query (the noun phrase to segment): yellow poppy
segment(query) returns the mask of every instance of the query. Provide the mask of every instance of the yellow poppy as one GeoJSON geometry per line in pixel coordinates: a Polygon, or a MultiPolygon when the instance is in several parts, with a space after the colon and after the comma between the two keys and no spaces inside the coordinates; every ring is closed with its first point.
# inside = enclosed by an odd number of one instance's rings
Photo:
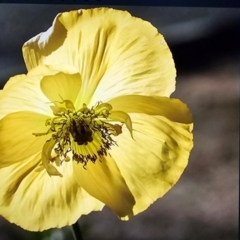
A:
{"type": "Polygon", "coordinates": [[[186,167],[192,146],[192,116],[187,106],[177,99],[168,98],[174,90],[176,73],[171,53],[163,37],[150,23],[131,16],[128,12],[105,8],[98,8],[61,13],[57,15],[52,26],[47,31],[36,36],[23,45],[23,56],[29,73],[11,77],[0,93],[0,174],[1,178],[0,193],[0,213],[3,217],[27,230],[37,231],[74,224],[81,215],[100,210],[107,204],[121,219],[127,219],[143,211],[157,199],[161,197],[176,183],[186,167]]]}

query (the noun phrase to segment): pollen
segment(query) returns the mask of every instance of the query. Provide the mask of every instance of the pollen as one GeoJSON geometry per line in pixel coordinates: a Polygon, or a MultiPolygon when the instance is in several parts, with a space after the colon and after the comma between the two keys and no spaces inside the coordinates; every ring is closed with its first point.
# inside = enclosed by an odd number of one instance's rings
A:
{"type": "Polygon", "coordinates": [[[107,103],[97,102],[97,104],[91,108],[88,108],[85,103],[80,109],[76,110],[71,101],[67,100],[63,100],[62,102],[53,102],[54,105],[50,106],[55,117],[46,120],[46,126],[50,126],[46,133],[33,133],[36,137],[40,137],[44,135],[51,135],[50,139],[46,142],[52,142],[52,149],[47,164],[55,164],[55,166],[61,166],[63,161],[68,162],[72,160],[82,164],[85,169],[89,160],[95,164],[95,162],[98,158],[101,162],[101,157],[106,156],[113,145],[117,145],[117,141],[113,140],[112,136],[117,136],[122,133],[122,125],[118,124],[113,124],[108,121],[109,116],[112,109],[111,105],[107,103]]]}

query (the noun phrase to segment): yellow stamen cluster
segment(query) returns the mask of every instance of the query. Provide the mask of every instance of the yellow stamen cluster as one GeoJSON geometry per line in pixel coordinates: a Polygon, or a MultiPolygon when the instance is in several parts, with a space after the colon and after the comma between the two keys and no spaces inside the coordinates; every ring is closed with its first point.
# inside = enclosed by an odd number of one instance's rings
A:
{"type": "Polygon", "coordinates": [[[50,134],[52,134],[51,138],[47,141],[54,141],[54,144],[49,162],[54,163],[59,167],[63,161],[67,162],[71,159],[83,164],[84,168],[89,160],[93,162],[102,157],[107,155],[107,151],[114,145],[118,144],[110,137],[113,135],[118,136],[122,131],[122,126],[118,124],[111,124],[107,122],[110,112],[112,108],[110,104],[98,102],[95,106],[90,109],[84,103],[82,108],[76,111],[71,101],[65,100],[62,102],[54,102],[54,106],[50,106],[53,112],[56,117],[46,120],[46,126],[49,126],[49,130],[45,133],[32,133],[36,136],[40,136],[50,134]]]}

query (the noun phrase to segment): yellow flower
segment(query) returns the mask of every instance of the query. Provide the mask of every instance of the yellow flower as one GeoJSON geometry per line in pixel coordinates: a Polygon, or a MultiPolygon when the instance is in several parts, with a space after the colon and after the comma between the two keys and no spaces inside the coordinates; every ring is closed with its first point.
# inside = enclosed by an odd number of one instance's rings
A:
{"type": "Polygon", "coordinates": [[[28,71],[26,75],[18,75],[11,78],[0,92],[0,174],[1,178],[0,193],[0,215],[25,229],[36,231],[73,224],[81,215],[102,209],[104,205],[109,206],[121,219],[127,219],[143,211],[157,199],[163,196],[178,180],[187,165],[189,154],[192,148],[192,117],[188,107],[179,100],[168,98],[175,88],[175,79],[176,73],[171,53],[163,37],[150,23],[131,16],[128,12],[104,8],[66,12],[57,15],[52,26],[47,31],[36,36],[23,45],[23,55],[28,71]]]}

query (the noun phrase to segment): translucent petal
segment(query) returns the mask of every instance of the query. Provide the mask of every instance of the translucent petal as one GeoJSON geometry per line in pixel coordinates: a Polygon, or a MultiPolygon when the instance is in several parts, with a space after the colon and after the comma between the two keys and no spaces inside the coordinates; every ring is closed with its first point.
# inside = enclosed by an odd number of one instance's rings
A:
{"type": "Polygon", "coordinates": [[[62,172],[64,177],[49,176],[45,169],[41,171],[36,170],[41,158],[41,152],[39,152],[20,163],[16,163],[8,167],[0,168],[1,183],[0,186],[0,209],[1,215],[9,221],[18,225],[25,229],[32,231],[40,231],[51,228],[60,228],[75,223],[82,214],[88,214],[92,211],[97,211],[102,209],[104,204],[92,197],[81,188],[75,180],[73,175],[72,164],[63,162],[62,166],[59,167],[59,171],[62,172]]]}
{"type": "Polygon", "coordinates": [[[192,141],[191,124],[185,124],[173,122],[161,116],[153,116],[145,114],[133,113],[130,114],[133,124],[133,133],[135,141],[129,136],[127,128],[123,128],[123,133],[114,139],[117,141],[118,146],[113,146],[110,152],[121,172],[123,177],[127,184],[135,199],[136,203],[133,209],[133,215],[143,211],[148,207],[156,200],[164,195],[178,180],[187,165],[189,154],[193,145],[192,141]]]}
{"type": "Polygon", "coordinates": [[[126,96],[122,96],[111,99],[108,103],[111,104],[114,110],[120,110],[129,113],[143,113],[153,115],[159,115],[164,116],[169,119],[176,122],[185,123],[192,123],[192,115],[186,104],[177,99],[175,99],[164,97],[153,97],[145,96],[131,95],[126,96]]]}
{"type": "Polygon", "coordinates": [[[9,80],[4,87],[4,89],[0,97],[0,118],[4,117],[8,113],[19,111],[33,111],[48,115],[53,116],[49,101],[62,101],[62,97],[68,98],[70,100],[75,101],[77,95],[80,89],[81,85],[81,78],[79,74],[80,73],[76,73],[76,69],[70,66],[64,65],[66,66],[57,65],[53,67],[46,66],[42,65],[37,67],[33,69],[26,75],[18,75],[11,78],[9,80]],[[42,89],[44,92],[43,94],[42,89]]]}
{"type": "Polygon", "coordinates": [[[39,137],[34,136],[33,133],[46,133],[49,127],[45,127],[45,123],[48,116],[47,116],[33,112],[17,112],[6,115],[3,119],[0,120],[0,157],[1,155],[0,167],[5,167],[17,162],[22,161],[41,150],[44,144],[51,136],[47,135],[39,137]]]}
{"type": "Polygon", "coordinates": [[[168,96],[175,90],[175,79],[176,73],[171,53],[162,35],[150,23],[138,18],[132,17],[128,12],[105,8],[98,8],[94,9],[67,12],[57,15],[51,28],[47,32],[42,33],[26,42],[23,47],[23,53],[26,64],[29,70],[41,63],[49,65],[58,64],[64,64],[73,65],[80,73],[82,77],[82,87],[77,99],[78,104],[77,108],[81,107],[83,103],[94,105],[99,99],[104,102],[112,98],[112,96],[118,96],[131,94],[142,95],[151,95],[168,96]]]}
{"type": "Polygon", "coordinates": [[[132,214],[132,209],[135,202],[133,197],[119,171],[114,161],[110,156],[107,156],[101,159],[101,163],[98,159],[95,164],[89,161],[85,169],[82,164],[77,164],[74,160],[73,167],[75,176],[80,186],[84,189],[92,196],[104,203],[112,209],[117,215],[122,217],[127,216],[132,214]]]}
{"type": "MultiPolygon", "coordinates": [[[[26,75],[24,74],[20,74],[18,75],[17,75],[13,77],[12,77],[8,80],[4,86],[4,90],[5,90],[10,87],[16,85],[14,84],[18,84],[21,80],[22,82],[26,77],[26,75]]],[[[3,92],[2,89],[1,91],[3,92]]]]}
{"type": "Polygon", "coordinates": [[[25,43],[22,50],[25,63],[28,70],[29,71],[37,66],[41,64],[41,58],[48,55],[54,51],[62,45],[67,35],[67,31],[64,26],[60,23],[58,19],[61,14],[58,14],[54,20],[52,27],[51,27],[45,32],[39,34],[32,38],[30,42],[25,43]],[[34,51],[36,47],[37,51],[34,51]]]}
{"type": "MultiPolygon", "coordinates": [[[[50,101],[46,97],[42,92],[40,88],[40,82],[42,78],[46,72],[46,68],[42,66],[32,70],[36,73],[34,75],[31,71],[28,75],[21,74],[23,75],[18,75],[11,78],[9,80],[5,85],[1,95],[0,96],[0,118],[2,118],[6,115],[13,112],[22,111],[28,111],[37,112],[46,115],[53,115],[48,103],[50,101]]],[[[57,72],[52,70],[48,69],[48,75],[54,74],[57,72]]]]}
{"type": "Polygon", "coordinates": [[[74,103],[79,92],[81,87],[81,77],[79,73],[73,74],[68,74],[61,72],[60,72],[52,76],[45,76],[41,81],[41,89],[48,99],[52,102],[56,101],[61,102],[64,100],[70,100],[74,105],[74,103]]]}
{"type": "Polygon", "coordinates": [[[29,71],[27,75],[30,76],[40,76],[42,77],[50,75],[54,75],[61,72],[67,74],[74,74],[78,73],[77,69],[74,66],[65,64],[64,65],[60,64],[56,64],[53,66],[52,64],[51,66],[47,65],[41,65],[37,66],[29,71]]]}

